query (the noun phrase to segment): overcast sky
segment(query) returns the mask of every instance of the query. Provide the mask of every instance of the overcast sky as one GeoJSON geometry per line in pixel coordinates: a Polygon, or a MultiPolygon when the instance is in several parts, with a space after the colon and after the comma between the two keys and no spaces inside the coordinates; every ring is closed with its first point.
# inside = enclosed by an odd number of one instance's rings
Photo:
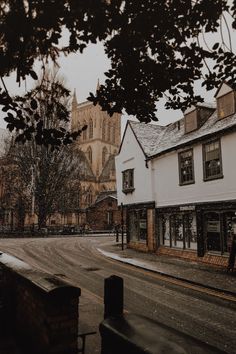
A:
{"type": "MultiPolygon", "coordinates": [[[[63,57],[59,59],[60,70],[59,71],[65,78],[67,87],[73,92],[74,88],[76,90],[78,102],[85,101],[89,94],[89,92],[94,92],[95,94],[98,78],[101,83],[105,80],[104,72],[109,68],[110,63],[104,52],[102,44],[98,44],[96,45],[91,45],[85,50],[83,54],[71,54],[66,57],[63,57]]],[[[25,83],[23,81],[20,87],[16,84],[16,75],[12,74],[10,77],[5,79],[6,86],[11,94],[23,94],[32,87],[33,81],[28,77],[25,83]]],[[[166,113],[162,108],[157,116],[161,117],[160,124],[166,124],[181,117],[181,112],[167,110],[166,113]]],[[[4,120],[3,121],[4,114],[0,111],[0,127],[3,128],[6,126],[4,120]]],[[[126,120],[124,116],[124,124],[126,120]]]]}

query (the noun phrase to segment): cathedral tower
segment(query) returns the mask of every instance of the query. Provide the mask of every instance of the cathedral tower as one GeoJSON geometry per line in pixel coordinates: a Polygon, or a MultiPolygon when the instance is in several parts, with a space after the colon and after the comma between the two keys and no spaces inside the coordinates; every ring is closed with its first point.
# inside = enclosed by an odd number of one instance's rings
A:
{"type": "MultiPolygon", "coordinates": [[[[99,105],[94,106],[93,103],[88,101],[80,103],[77,102],[76,92],[74,91],[72,102],[72,118],[71,125],[72,131],[79,129],[86,125],[87,125],[87,129],[83,131],[78,141],[78,145],[83,152],[94,176],[94,182],[90,184],[88,180],[86,188],[93,188],[94,191],[92,201],[95,201],[96,195],[105,190],[116,190],[115,169],[114,156],[118,153],[121,137],[121,114],[114,114],[111,118],[107,113],[103,111],[99,105]]],[[[98,81],[97,89],[99,89],[99,83],[98,81]]]]}

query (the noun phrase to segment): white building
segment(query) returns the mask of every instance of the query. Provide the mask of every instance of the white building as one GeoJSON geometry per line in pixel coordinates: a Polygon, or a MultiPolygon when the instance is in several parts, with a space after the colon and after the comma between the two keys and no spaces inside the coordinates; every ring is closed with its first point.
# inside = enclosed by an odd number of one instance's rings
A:
{"type": "Polygon", "coordinates": [[[118,202],[126,206],[127,214],[127,233],[129,247],[153,251],[164,254],[171,254],[212,263],[226,264],[232,232],[236,233],[236,107],[235,92],[223,82],[216,94],[217,109],[212,105],[202,104],[192,107],[185,112],[184,118],[165,127],[128,121],[116,161],[118,202]]]}

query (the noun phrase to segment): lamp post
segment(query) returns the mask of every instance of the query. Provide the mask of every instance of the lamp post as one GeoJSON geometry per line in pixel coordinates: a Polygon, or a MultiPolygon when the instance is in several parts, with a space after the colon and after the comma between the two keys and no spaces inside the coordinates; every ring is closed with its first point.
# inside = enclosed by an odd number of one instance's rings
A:
{"type": "Polygon", "coordinates": [[[124,222],[123,207],[123,203],[121,203],[121,232],[122,246],[122,250],[124,250],[124,222]]]}
{"type": "Polygon", "coordinates": [[[31,222],[30,222],[32,227],[32,231],[34,231],[34,224],[35,204],[35,191],[36,187],[35,184],[35,180],[36,174],[38,177],[38,172],[37,170],[39,158],[36,158],[31,167],[31,190],[32,194],[31,209],[31,222]]]}

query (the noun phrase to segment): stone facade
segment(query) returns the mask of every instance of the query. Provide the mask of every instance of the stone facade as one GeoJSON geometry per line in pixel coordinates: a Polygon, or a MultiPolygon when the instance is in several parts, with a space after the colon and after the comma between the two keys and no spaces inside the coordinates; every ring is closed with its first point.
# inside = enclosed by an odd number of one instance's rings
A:
{"type": "Polygon", "coordinates": [[[87,125],[87,129],[83,131],[78,141],[78,147],[83,153],[85,157],[91,174],[89,178],[85,172],[81,179],[81,186],[82,190],[81,207],[85,208],[93,204],[100,192],[107,191],[116,190],[116,182],[115,163],[114,158],[118,152],[121,138],[120,127],[121,114],[114,114],[111,118],[107,113],[103,111],[99,105],[94,106],[93,103],[89,102],[78,103],[75,92],[74,94],[72,104],[72,113],[71,128],[73,132],[87,125]]]}

